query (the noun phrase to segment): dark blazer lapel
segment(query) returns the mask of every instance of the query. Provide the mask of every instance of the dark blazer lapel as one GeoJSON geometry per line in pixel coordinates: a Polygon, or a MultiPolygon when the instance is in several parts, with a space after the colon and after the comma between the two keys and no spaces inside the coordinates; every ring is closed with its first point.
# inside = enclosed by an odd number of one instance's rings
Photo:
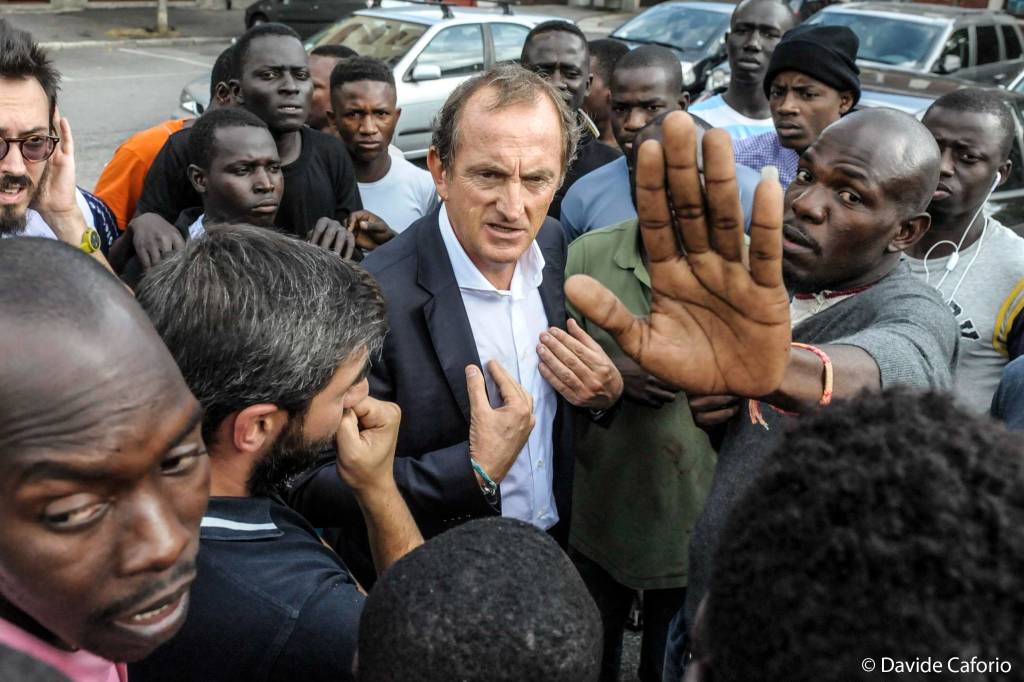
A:
{"type": "Polygon", "coordinates": [[[565,329],[567,321],[564,294],[565,247],[561,227],[556,223],[552,226],[553,221],[549,218],[539,231],[537,240],[545,260],[545,266],[543,272],[543,278],[539,291],[549,325],[565,329]],[[558,233],[552,233],[552,227],[558,233]]]}
{"type": "Polygon", "coordinates": [[[434,350],[450,388],[467,422],[470,418],[470,408],[465,376],[465,367],[470,364],[480,364],[472,331],[450,260],[437,221],[435,212],[435,220],[430,229],[421,230],[418,236],[417,252],[418,284],[432,295],[423,308],[426,324],[434,350]]]}

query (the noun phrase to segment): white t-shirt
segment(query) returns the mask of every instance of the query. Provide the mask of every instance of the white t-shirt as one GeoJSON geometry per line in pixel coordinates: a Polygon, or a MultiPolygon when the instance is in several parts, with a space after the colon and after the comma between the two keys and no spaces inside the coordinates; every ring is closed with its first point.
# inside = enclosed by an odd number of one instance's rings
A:
{"type": "Polygon", "coordinates": [[[776,131],[771,117],[763,119],[752,119],[738,112],[729,105],[720,94],[688,107],[688,111],[706,121],[715,128],[722,128],[729,132],[733,140],[736,141],[764,133],[776,131]]]}
{"type": "Polygon", "coordinates": [[[400,154],[391,153],[392,162],[390,170],[382,179],[371,183],[358,183],[363,208],[382,218],[393,231],[400,233],[417,220],[435,210],[439,203],[434,183],[430,174],[407,160],[400,154]]]}

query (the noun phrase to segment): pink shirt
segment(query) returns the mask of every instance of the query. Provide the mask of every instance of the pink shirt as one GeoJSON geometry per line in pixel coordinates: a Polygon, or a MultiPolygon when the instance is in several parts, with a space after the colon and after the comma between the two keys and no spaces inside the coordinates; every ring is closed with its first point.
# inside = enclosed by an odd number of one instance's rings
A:
{"type": "Polygon", "coordinates": [[[32,635],[0,617],[0,642],[54,668],[75,682],[127,682],[126,664],[116,664],[83,650],[71,652],[60,649],[32,635]]]}

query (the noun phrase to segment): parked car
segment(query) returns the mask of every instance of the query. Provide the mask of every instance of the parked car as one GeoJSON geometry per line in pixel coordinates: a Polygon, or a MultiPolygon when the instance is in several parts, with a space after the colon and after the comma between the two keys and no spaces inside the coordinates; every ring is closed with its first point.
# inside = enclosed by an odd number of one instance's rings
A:
{"type": "Polygon", "coordinates": [[[342,18],[368,6],[367,0],[258,0],[246,8],[245,17],[245,29],[261,23],[274,22],[286,24],[294,29],[305,39],[342,18]]]}
{"type": "Polygon", "coordinates": [[[393,142],[411,160],[425,157],[429,146],[433,119],[448,96],[461,82],[497,63],[518,60],[527,35],[533,26],[559,17],[529,14],[514,14],[507,4],[500,11],[459,7],[414,5],[405,7],[362,10],[322,31],[306,43],[307,50],[323,44],[341,44],[351,48],[361,55],[376,57],[392,67],[397,86],[398,104],[402,111],[393,142]]]}
{"type": "Polygon", "coordinates": [[[708,71],[726,59],[725,35],[728,30],[730,17],[735,7],[734,2],[672,1],[656,5],[634,17],[612,32],[610,37],[619,40],[632,48],[647,44],[661,45],[672,50],[680,57],[684,88],[695,94],[703,91],[708,71]]]}
{"type": "Polygon", "coordinates": [[[919,73],[951,74],[970,67],[973,78],[986,79],[993,73],[1024,63],[1024,36],[1016,19],[1003,12],[927,4],[863,2],[829,6],[811,17],[806,23],[849,26],[860,39],[858,64],[868,67],[909,71],[919,73]]]}

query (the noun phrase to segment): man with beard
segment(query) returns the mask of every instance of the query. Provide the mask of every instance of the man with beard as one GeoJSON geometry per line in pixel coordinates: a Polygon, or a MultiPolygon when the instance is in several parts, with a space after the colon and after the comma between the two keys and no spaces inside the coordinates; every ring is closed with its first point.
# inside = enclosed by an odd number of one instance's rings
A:
{"type": "Polygon", "coordinates": [[[909,253],[910,270],[937,289],[954,313],[960,325],[961,349],[957,364],[955,393],[965,408],[981,414],[988,411],[1005,366],[1024,351],[1024,318],[1020,315],[1024,299],[1024,239],[994,219],[984,215],[983,207],[994,190],[1008,179],[1012,164],[1010,157],[1016,126],[1003,92],[970,87],[942,96],[931,105],[922,121],[933,134],[943,155],[938,187],[928,211],[932,218],[931,228],[909,253]]]}
{"type": "MultiPolygon", "coordinates": [[[[209,465],[199,427],[201,410],[159,337],[131,295],[113,276],[78,251],[54,240],[28,237],[0,242],[0,492],[0,644],[17,650],[78,682],[123,682],[125,661],[140,660],[173,636],[187,616],[190,586],[195,578],[200,521],[208,499],[209,465]]],[[[6,681],[28,679],[0,675],[6,681]]]]}
{"type": "MultiPolygon", "coordinates": [[[[612,333],[625,352],[658,379],[697,395],[735,394],[750,400],[727,427],[707,501],[692,535],[686,605],[674,624],[675,634],[685,633],[706,590],[720,531],[735,501],[740,498],[791,421],[816,408],[895,385],[948,389],[958,346],[956,323],[937,291],[915,278],[900,258],[927,230],[930,220],[926,210],[939,179],[940,151],[929,131],[912,117],[889,109],[859,111],[828,128],[802,156],[797,177],[785,195],[785,218],[778,184],[761,182],[754,201],[748,268],[745,264],[729,136],[723,131],[709,131],[702,142],[706,195],[698,175],[694,129],[685,116],[675,112],[666,119],[664,153],[656,142],[646,142],[637,161],[637,197],[644,245],[651,262],[651,317],[639,320],[601,283],[579,275],[567,280],[566,293],[579,312],[612,333]]],[[[666,680],[679,662],[679,648],[666,654],[666,680]]]]}
{"type": "Polygon", "coordinates": [[[83,207],[87,213],[90,208],[84,197],[80,206],[75,181],[74,148],[69,122],[57,112],[56,97],[60,76],[46,54],[33,40],[31,35],[0,20],[0,237],[33,236],[60,240],[89,254],[109,269],[101,249],[102,243],[99,233],[87,223],[83,207]]]}
{"type": "MultiPolygon", "coordinates": [[[[361,206],[351,161],[340,140],[305,126],[312,93],[308,57],[297,34],[285,25],[271,23],[255,26],[240,37],[234,49],[231,86],[235,102],[261,118],[274,135],[282,165],[285,189],[276,222],[279,228],[330,249],[346,239],[343,225],[361,206]]],[[[188,152],[189,129],[171,136],[150,169],[129,230],[135,251],[145,268],[149,268],[170,253],[180,249],[184,242],[172,225],[183,210],[200,206],[202,201],[188,179],[188,167],[193,162],[188,152]]]]}
{"type": "Polygon", "coordinates": [[[769,103],[775,130],[734,141],[735,161],[759,171],[766,166],[774,166],[778,171],[783,188],[787,188],[795,176],[800,155],[811,146],[825,128],[850,111],[860,98],[859,69],[856,64],[859,41],[856,34],[846,26],[802,25],[788,31],[774,48],[762,86],[769,103]]]}
{"type": "Polygon", "coordinates": [[[797,23],[796,17],[788,6],[780,0],[746,0],[738,5],[732,14],[729,31],[726,37],[726,47],[731,77],[726,91],[691,106],[689,110],[717,128],[723,128],[736,140],[764,133],[771,133],[774,129],[769,102],[762,87],[772,54],[783,35],[797,23]]]}
{"type": "Polygon", "coordinates": [[[331,253],[275,231],[243,225],[225,225],[187,243],[183,251],[148,272],[138,292],[139,301],[150,316],[203,407],[202,433],[211,453],[211,501],[202,525],[195,607],[176,639],[130,671],[134,682],[232,680],[349,680],[351,675],[363,595],[339,557],[326,547],[304,518],[285,505],[277,493],[286,481],[307,468],[323,448],[337,447],[336,473],[354,492],[364,516],[376,569],[382,571],[423,540],[392,477],[400,414],[398,407],[368,397],[369,358],[378,352],[386,329],[383,301],[376,283],[366,272],[331,253]]]}
{"type": "Polygon", "coordinates": [[[583,126],[575,157],[568,166],[561,185],[557,190],[548,210],[548,216],[558,219],[563,197],[575,181],[595,169],[615,160],[619,155],[616,150],[600,142],[595,136],[581,108],[588,94],[592,78],[590,71],[590,58],[587,40],[583,32],[573,23],[562,20],[552,20],[540,24],[532,29],[525,40],[520,60],[522,66],[539,74],[550,81],[562,96],[571,112],[582,118],[583,126]]]}

